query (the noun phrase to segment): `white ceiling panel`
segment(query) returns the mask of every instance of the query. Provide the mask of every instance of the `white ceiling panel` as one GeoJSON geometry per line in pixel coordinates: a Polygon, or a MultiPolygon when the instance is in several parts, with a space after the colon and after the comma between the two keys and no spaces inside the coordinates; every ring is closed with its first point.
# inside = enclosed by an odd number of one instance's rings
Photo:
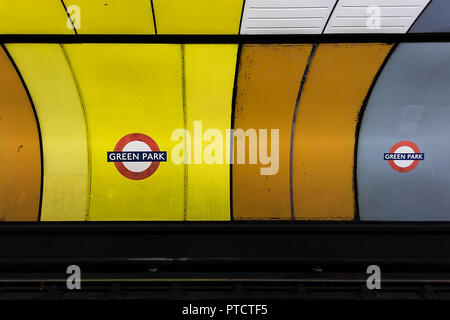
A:
{"type": "Polygon", "coordinates": [[[322,33],[326,23],[337,0],[246,0],[244,9],[241,28],[241,34],[318,34],[322,33]]]}
{"type": "Polygon", "coordinates": [[[325,33],[406,33],[411,26],[429,2],[431,0],[339,0],[325,29],[325,33]]]}

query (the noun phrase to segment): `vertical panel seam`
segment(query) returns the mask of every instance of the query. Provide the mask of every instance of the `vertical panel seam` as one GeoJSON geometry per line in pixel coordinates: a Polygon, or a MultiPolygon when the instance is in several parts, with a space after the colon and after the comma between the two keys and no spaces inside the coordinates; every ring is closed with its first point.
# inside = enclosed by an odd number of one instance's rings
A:
{"type": "Polygon", "coordinates": [[[4,44],[0,44],[2,49],[3,49],[21,82],[22,86],[25,91],[29,101],[35,118],[39,141],[40,157],[40,165],[41,169],[40,176],[40,190],[39,203],[38,208],[37,221],[41,221],[42,201],[43,197],[44,175],[44,160],[43,151],[42,136],[39,119],[33,100],[24,79],[21,74],[18,67],[15,63],[12,57],[7,49],[4,44]]]}
{"type": "Polygon", "coordinates": [[[293,162],[294,140],[295,130],[298,110],[303,89],[307,79],[307,76],[309,72],[310,66],[315,55],[316,50],[318,46],[317,44],[313,44],[308,61],[305,68],[302,76],[302,80],[300,85],[294,110],[292,121],[291,133],[290,146],[289,173],[290,200],[291,214],[291,220],[294,221],[295,219],[294,205],[293,182],[293,162]]]}
{"type": "Polygon", "coordinates": [[[246,0],[243,0],[243,2],[242,7],[240,20],[239,24],[239,28],[237,33],[238,35],[242,33],[241,32],[243,17],[246,3],[246,0]]]}
{"type": "Polygon", "coordinates": [[[230,160],[229,158],[230,166],[229,170],[230,178],[229,176],[230,182],[229,190],[230,194],[230,221],[234,221],[233,202],[233,176],[234,154],[234,134],[235,116],[237,96],[238,84],[238,80],[240,65],[242,50],[244,45],[238,44],[238,47],[236,55],[235,76],[234,80],[232,101],[231,108],[231,118],[230,125],[231,133],[229,138],[231,140],[229,145],[230,149],[229,152],[230,160]]]}
{"type": "Polygon", "coordinates": [[[354,204],[354,213],[356,221],[360,221],[358,194],[357,171],[357,157],[359,142],[359,136],[361,128],[362,122],[363,117],[374,88],[378,80],[390,58],[397,47],[397,43],[392,46],[392,47],[386,56],[383,62],[380,66],[372,81],[371,85],[364,99],[360,109],[358,113],[356,126],[355,131],[354,155],[353,166],[353,182],[354,204]]]}
{"type": "Polygon", "coordinates": [[[183,155],[184,161],[183,165],[184,169],[184,215],[183,220],[185,221],[187,220],[188,202],[188,164],[186,163],[187,145],[187,138],[186,134],[187,128],[187,111],[186,94],[186,90],[185,55],[185,44],[180,44],[181,56],[181,71],[182,93],[183,122],[184,130],[184,153],[183,155]]]}
{"type": "Polygon", "coordinates": [[[324,33],[329,22],[334,12],[334,9],[335,11],[337,5],[340,0],[336,0],[336,1],[331,11],[325,24],[321,33],[321,34],[325,34],[324,33]]]}
{"type": "Polygon", "coordinates": [[[83,116],[85,123],[86,142],[87,152],[88,177],[87,182],[87,188],[86,209],[85,220],[87,221],[89,220],[91,200],[92,176],[92,161],[91,154],[92,156],[90,133],[87,114],[86,105],[84,101],[82,91],[77,78],[73,69],[71,62],[64,45],[60,44],[60,46],[67,62],[75,84],[78,94],[82,108],[83,116]]]}
{"type": "Polygon", "coordinates": [[[153,0],[150,0],[151,8],[152,12],[153,20],[155,35],[159,34],[157,32],[157,28],[156,17],[154,7],[153,0]]]}
{"type": "Polygon", "coordinates": [[[64,2],[64,0],[62,0],[60,1],[62,5],[64,8],[66,14],[72,25],[74,33],[76,34],[74,35],[78,35],[77,31],[70,15],[64,2]]]}

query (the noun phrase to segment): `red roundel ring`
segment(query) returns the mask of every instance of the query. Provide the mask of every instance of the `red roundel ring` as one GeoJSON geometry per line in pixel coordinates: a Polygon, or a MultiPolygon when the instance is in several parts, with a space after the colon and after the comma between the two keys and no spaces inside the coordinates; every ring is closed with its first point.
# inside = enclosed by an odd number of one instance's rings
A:
{"type": "MultiPolygon", "coordinates": [[[[114,152],[121,152],[125,146],[129,143],[133,141],[140,141],[146,144],[150,147],[152,151],[160,151],[159,147],[155,141],[147,135],[139,133],[133,133],[125,136],[119,140],[115,147],[114,152]]],[[[122,162],[114,162],[117,169],[124,177],[134,180],[141,180],[149,177],[158,169],[160,162],[156,161],[153,161],[148,168],[143,171],[139,172],[135,172],[128,170],[122,162]]]]}
{"type": "MultiPolygon", "coordinates": [[[[401,167],[396,164],[394,160],[388,160],[388,162],[392,169],[399,172],[409,172],[415,169],[419,163],[419,160],[413,160],[412,164],[406,167],[401,167]]],[[[418,146],[414,143],[410,141],[401,141],[392,146],[390,150],[389,149],[389,153],[395,153],[396,150],[401,147],[404,146],[410,147],[414,152],[415,153],[420,153],[418,146]]]]}

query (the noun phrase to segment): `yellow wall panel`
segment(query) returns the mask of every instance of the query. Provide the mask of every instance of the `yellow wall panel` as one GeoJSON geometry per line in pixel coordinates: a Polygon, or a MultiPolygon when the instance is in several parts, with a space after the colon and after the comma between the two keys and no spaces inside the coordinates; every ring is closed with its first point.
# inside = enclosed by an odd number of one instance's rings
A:
{"type": "Polygon", "coordinates": [[[5,51],[0,46],[0,176],[0,221],[36,221],[39,215],[41,183],[41,158],[39,134],[35,116],[29,98],[17,73],[5,51]]]}
{"type": "Polygon", "coordinates": [[[63,0],[66,6],[73,17],[73,21],[76,26],[77,12],[71,10],[70,6],[75,5],[79,7],[79,28],[77,27],[77,34],[154,34],[154,25],[151,4],[151,0],[63,0]]]}
{"type": "MultiPolygon", "coordinates": [[[[219,129],[222,135],[222,149],[223,157],[216,159],[220,163],[206,164],[203,159],[202,164],[191,163],[187,165],[188,179],[187,220],[230,220],[230,165],[226,163],[226,129],[231,129],[231,112],[237,50],[237,45],[185,45],[185,54],[186,110],[186,118],[187,128],[192,136],[194,132],[194,121],[201,121],[203,134],[209,129],[219,129]]],[[[205,146],[214,142],[204,141],[200,150],[205,151],[205,146]]]]}
{"type": "MultiPolygon", "coordinates": [[[[273,175],[261,175],[261,165],[249,164],[233,164],[233,218],[239,220],[263,220],[278,219],[291,220],[290,193],[290,172],[289,168],[292,122],[297,98],[305,68],[313,45],[243,45],[240,59],[235,110],[234,129],[267,129],[269,136],[272,129],[279,130],[279,171],[273,175]]],[[[268,142],[269,147],[272,142],[268,142]]]]}
{"type": "Polygon", "coordinates": [[[170,151],[177,142],[171,141],[171,135],[174,129],[183,128],[182,76],[181,45],[151,44],[74,44],[64,46],[66,50],[75,75],[78,81],[86,110],[90,137],[92,160],[91,195],[89,220],[184,220],[184,165],[177,165],[170,161],[170,151]],[[107,163],[107,151],[112,151],[119,140],[130,133],[143,133],[154,139],[159,146],[160,150],[168,152],[168,161],[160,164],[159,168],[152,176],[142,180],[130,180],[120,174],[113,163],[107,163]]]}
{"type": "Polygon", "coordinates": [[[243,3],[243,0],[193,0],[189,1],[183,0],[153,0],[158,34],[238,34],[243,3]]]}
{"type": "Polygon", "coordinates": [[[21,73],[33,100],[38,117],[41,130],[44,162],[43,192],[41,214],[41,221],[59,221],[84,220],[87,214],[89,180],[88,167],[88,153],[85,118],[82,105],[72,73],[61,46],[57,44],[8,44],[7,48],[21,73]]]}
{"type": "Polygon", "coordinates": [[[392,46],[385,44],[323,44],[318,46],[311,64],[301,96],[296,121],[293,156],[293,188],[295,219],[330,220],[350,220],[354,218],[354,196],[353,181],[355,133],[359,111],[375,76],[392,46]]]}
{"type": "MultiPolygon", "coordinates": [[[[0,0],[0,34],[74,34],[74,30],[67,27],[68,16],[61,1],[57,0],[0,0]]],[[[71,27],[70,22],[68,27],[71,27]]]]}

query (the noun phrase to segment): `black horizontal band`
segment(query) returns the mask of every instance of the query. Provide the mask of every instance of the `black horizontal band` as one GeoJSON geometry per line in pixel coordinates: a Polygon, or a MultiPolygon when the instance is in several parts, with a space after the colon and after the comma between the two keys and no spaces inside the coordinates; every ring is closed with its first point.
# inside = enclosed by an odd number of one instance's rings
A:
{"type": "Polygon", "coordinates": [[[5,223],[0,225],[0,269],[45,267],[74,264],[103,266],[101,268],[144,266],[199,270],[203,268],[210,270],[239,270],[250,268],[273,270],[319,266],[326,268],[332,266],[356,266],[360,269],[372,264],[401,268],[422,268],[432,266],[450,269],[450,223],[343,223],[337,222],[315,223],[255,222],[211,223],[184,222],[108,223],[104,222],[58,223],[39,222],[35,223],[5,223]]]}
{"type": "Polygon", "coordinates": [[[201,43],[238,44],[253,43],[258,44],[275,43],[339,43],[378,42],[390,43],[403,42],[445,42],[450,41],[450,33],[414,34],[329,34],[307,35],[138,35],[134,34],[126,35],[121,34],[69,35],[27,34],[26,35],[16,34],[0,35],[0,43],[201,43]]]}

